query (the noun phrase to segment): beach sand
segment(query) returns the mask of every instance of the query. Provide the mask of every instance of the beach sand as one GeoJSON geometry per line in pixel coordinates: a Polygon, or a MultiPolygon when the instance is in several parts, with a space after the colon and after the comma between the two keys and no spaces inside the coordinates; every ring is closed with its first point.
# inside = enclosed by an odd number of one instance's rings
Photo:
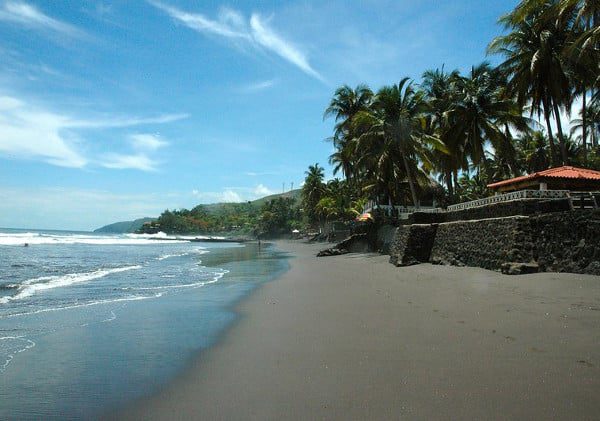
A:
{"type": "Polygon", "coordinates": [[[274,419],[598,419],[600,415],[600,277],[549,273],[511,277],[480,269],[427,265],[397,268],[388,263],[388,256],[370,254],[317,258],[313,256],[324,245],[309,245],[298,242],[280,242],[277,246],[292,253],[291,269],[280,278],[263,286],[237,306],[241,317],[216,346],[203,353],[181,376],[156,394],[111,417],[131,419],[274,419]]]}

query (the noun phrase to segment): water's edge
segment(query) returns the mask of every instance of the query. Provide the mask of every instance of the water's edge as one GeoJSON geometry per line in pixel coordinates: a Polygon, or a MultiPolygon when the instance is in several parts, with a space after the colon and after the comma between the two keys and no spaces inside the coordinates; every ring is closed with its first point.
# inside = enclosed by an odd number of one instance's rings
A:
{"type": "Polygon", "coordinates": [[[223,310],[231,313],[235,316],[223,326],[215,335],[208,345],[199,349],[186,359],[181,368],[170,377],[165,379],[158,388],[149,393],[112,408],[108,408],[100,414],[100,419],[118,419],[126,410],[142,406],[155,399],[189,373],[191,368],[202,364],[207,355],[211,352],[217,352],[219,346],[222,342],[233,329],[237,325],[242,321],[244,317],[240,309],[244,302],[259,291],[266,285],[279,279],[292,268],[288,260],[296,256],[286,251],[280,250],[275,243],[269,243],[263,243],[263,247],[273,254],[281,253],[285,258],[285,267],[280,270],[273,273],[264,280],[255,284],[255,286],[223,308],[223,310]]]}

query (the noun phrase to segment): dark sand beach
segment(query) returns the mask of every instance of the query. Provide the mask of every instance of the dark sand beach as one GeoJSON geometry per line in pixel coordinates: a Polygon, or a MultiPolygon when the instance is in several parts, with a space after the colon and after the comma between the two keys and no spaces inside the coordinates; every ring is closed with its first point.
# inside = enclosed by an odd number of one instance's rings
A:
{"type": "Polygon", "coordinates": [[[290,271],[256,291],[239,305],[240,319],[224,336],[219,344],[202,354],[180,377],[156,394],[111,417],[130,419],[458,419],[597,419],[600,415],[600,277],[549,273],[511,277],[483,269],[425,265],[397,268],[387,263],[388,257],[373,254],[318,258],[313,256],[322,245],[308,245],[298,242],[281,242],[279,247],[293,254],[290,271]]]}

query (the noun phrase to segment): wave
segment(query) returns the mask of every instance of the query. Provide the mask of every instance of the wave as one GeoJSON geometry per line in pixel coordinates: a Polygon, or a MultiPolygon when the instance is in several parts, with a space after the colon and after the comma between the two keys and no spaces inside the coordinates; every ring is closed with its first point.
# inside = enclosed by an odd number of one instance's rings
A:
{"type": "Polygon", "coordinates": [[[118,298],[93,301],[85,303],[56,307],[51,307],[33,311],[9,314],[0,317],[0,319],[11,318],[39,314],[43,313],[67,310],[92,306],[131,301],[136,301],[159,298],[163,296],[163,293],[156,293],[156,294],[148,296],[135,295],[133,296],[118,298]]]}
{"type": "Polygon", "coordinates": [[[151,245],[162,244],[185,243],[187,240],[170,237],[163,233],[153,234],[100,235],[70,234],[47,234],[32,232],[24,233],[0,233],[0,245],[8,246],[39,245],[89,244],[90,245],[151,245]]]}
{"type": "Polygon", "coordinates": [[[76,273],[67,274],[63,275],[47,276],[30,279],[23,282],[17,288],[19,292],[16,295],[0,297],[0,304],[5,304],[11,301],[17,300],[29,297],[40,291],[68,286],[78,283],[89,281],[95,279],[101,278],[114,273],[118,273],[142,268],[138,265],[107,269],[101,269],[90,272],[76,273]]]}
{"type": "Polygon", "coordinates": [[[190,288],[195,288],[200,287],[218,282],[225,274],[229,273],[228,269],[221,272],[216,272],[212,280],[207,280],[196,282],[184,284],[180,284],[164,285],[149,287],[124,287],[120,290],[132,290],[134,291],[139,290],[141,291],[146,290],[163,290],[167,289],[190,288]]]}
{"type": "MultiPolygon", "coordinates": [[[[23,335],[21,336],[10,336],[0,337],[0,341],[10,342],[16,342],[15,345],[17,345],[13,351],[13,349],[9,349],[7,354],[4,357],[6,358],[4,364],[0,365],[0,372],[5,371],[10,362],[14,359],[15,355],[26,351],[36,346],[36,343],[23,335]]],[[[0,342],[1,343],[5,342],[0,342]]]]}
{"type": "Polygon", "coordinates": [[[167,259],[175,257],[180,257],[187,256],[193,253],[202,255],[203,254],[209,253],[209,251],[204,248],[200,247],[187,252],[172,254],[165,254],[158,257],[155,259],[161,261],[167,259]]]}

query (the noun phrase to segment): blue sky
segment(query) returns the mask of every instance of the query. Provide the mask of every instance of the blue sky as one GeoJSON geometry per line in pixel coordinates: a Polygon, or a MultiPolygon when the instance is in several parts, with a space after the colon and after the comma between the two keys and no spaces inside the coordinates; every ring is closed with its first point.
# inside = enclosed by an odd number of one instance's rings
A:
{"type": "Polygon", "coordinates": [[[333,121],[323,121],[323,111],[337,86],[367,83],[374,89],[407,76],[418,78],[424,70],[441,66],[466,70],[485,59],[485,45],[502,30],[494,22],[517,3],[511,0],[412,1],[408,0],[219,2],[174,0],[136,1],[0,0],[0,227],[14,227],[89,230],[114,221],[157,215],[166,208],[192,207],[199,203],[248,200],[287,188],[300,186],[307,166],[316,162],[326,165],[332,146],[324,141],[331,133],[333,121]]]}

